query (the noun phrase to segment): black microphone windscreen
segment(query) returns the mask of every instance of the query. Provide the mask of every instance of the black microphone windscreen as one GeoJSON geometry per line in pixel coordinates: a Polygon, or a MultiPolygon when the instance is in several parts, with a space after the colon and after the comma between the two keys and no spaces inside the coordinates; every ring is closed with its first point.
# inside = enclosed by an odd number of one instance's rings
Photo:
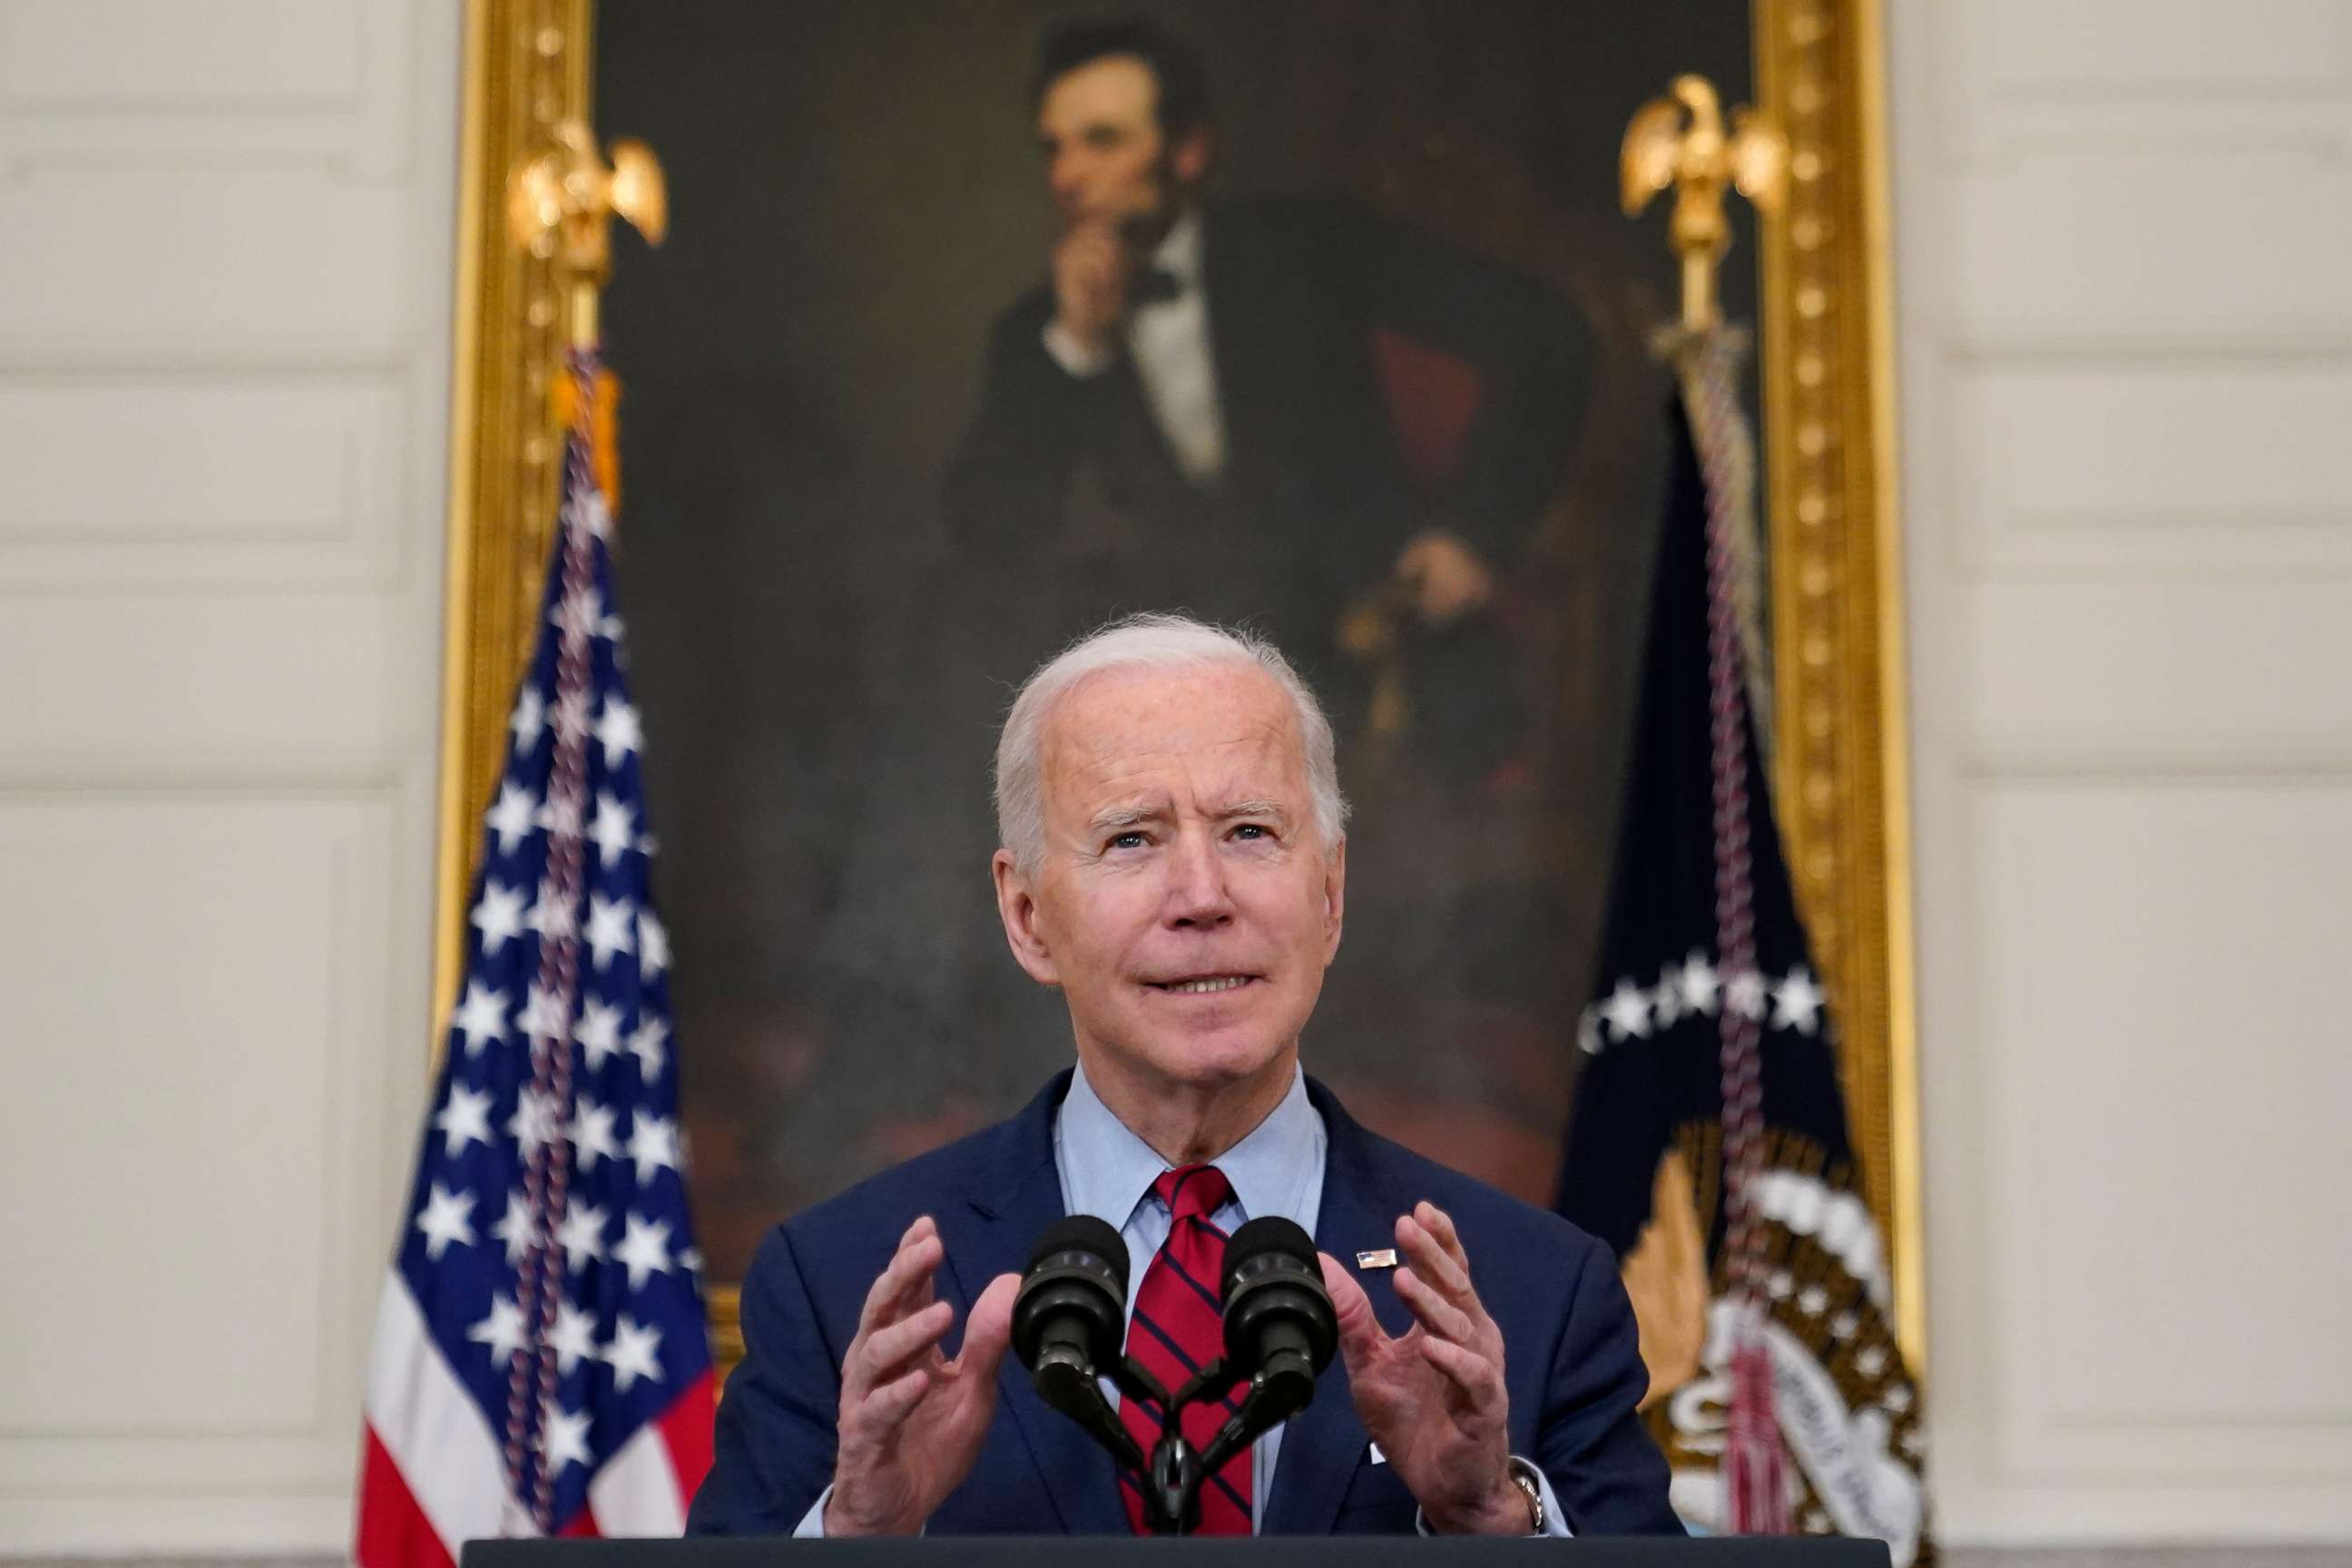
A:
{"type": "Polygon", "coordinates": [[[1090,1215],[1068,1215],[1046,1229],[1034,1244],[1025,1271],[1035,1269],[1043,1261],[1057,1254],[1073,1251],[1089,1253],[1105,1260],[1116,1273],[1123,1296],[1130,1272],[1128,1250],[1118,1232],[1104,1220],[1090,1215]]]}
{"type": "Polygon", "coordinates": [[[1230,1297],[1236,1271],[1254,1260],[1267,1254],[1282,1254],[1297,1263],[1317,1280],[1320,1280],[1320,1266],[1312,1237],[1294,1221],[1278,1215],[1266,1215],[1246,1221],[1233,1233],[1226,1244],[1222,1271],[1221,1292],[1230,1297]]]}

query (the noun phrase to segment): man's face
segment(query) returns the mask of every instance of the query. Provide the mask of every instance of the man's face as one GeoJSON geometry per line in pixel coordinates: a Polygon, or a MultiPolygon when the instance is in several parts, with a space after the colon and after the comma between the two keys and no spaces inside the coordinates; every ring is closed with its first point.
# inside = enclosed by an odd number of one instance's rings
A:
{"type": "Polygon", "coordinates": [[[1084,680],[1052,710],[1040,748],[1045,845],[1038,866],[1016,868],[1001,850],[995,867],[1000,906],[1016,956],[1034,979],[1064,989],[1083,1061],[1101,1060],[1148,1086],[1211,1089],[1287,1068],[1340,937],[1345,844],[1324,845],[1318,835],[1296,716],[1277,684],[1255,666],[1220,665],[1194,671],[1109,671],[1084,680]]]}
{"type": "Polygon", "coordinates": [[[1126,230],[1149,231],[1171,218],[1178,188],[1196,182],[1206,169],[1206,136],[1195,132],[1171,150],[1158,123],[1156,79],[1148,64],[1134,56],[1112,56],[1083,64],[1052,81],[1039,100],[1036,132],[1046,163],[1048,186],[1065,229],[1087,222],[1107,222],[1126,230]]]}

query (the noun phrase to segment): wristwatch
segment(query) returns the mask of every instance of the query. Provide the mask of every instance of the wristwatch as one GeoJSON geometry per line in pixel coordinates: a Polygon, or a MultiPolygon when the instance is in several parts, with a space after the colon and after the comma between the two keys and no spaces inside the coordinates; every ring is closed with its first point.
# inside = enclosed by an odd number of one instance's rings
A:
{"type": "Polygon", "coordinates": [[[1540,1535],[1546,1532],[1547,1516],[1540,1486],[1528,1462],[1513,1456],[1509,1458],[1507,1472],[1509,1479],[1524,1496],[1528,1503],[1530,1516],[1530,1535],[1540,1535]]]}

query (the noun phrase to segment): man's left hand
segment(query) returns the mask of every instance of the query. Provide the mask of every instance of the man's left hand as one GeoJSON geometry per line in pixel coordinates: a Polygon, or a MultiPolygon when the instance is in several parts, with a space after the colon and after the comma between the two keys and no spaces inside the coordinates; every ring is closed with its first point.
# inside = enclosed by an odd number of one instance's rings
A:
{"type": "Polygon", "coordinates": [[[1337,1313],[1340,1347],[1360,1419],[1420,1505],[1430,1528],[1442,1533],[1527,1534],[1531,1521],[1525,1496],[1510,1479],[1503,1336],[1471,1286],[1468,1261],[1451,1218],[1426,1201],[1396,1222],[1395,1238],[1406,1262],[1391,1279],[1416,1320],[1405,1334],[1391,1338],[1350,1271],[1327,1254],[1319,1261],[1337,1313]]]}
{"type": "Polygon", "coordinates": [[[1444,626],[1489,604],[1495,593],[1494,574],[1465,541],[1448,531],[1429,529],[1413,538],[1399,555],[1393,569],[1396,578],[1410,589],[1416,613],[1426,626],[1444,626]]]}

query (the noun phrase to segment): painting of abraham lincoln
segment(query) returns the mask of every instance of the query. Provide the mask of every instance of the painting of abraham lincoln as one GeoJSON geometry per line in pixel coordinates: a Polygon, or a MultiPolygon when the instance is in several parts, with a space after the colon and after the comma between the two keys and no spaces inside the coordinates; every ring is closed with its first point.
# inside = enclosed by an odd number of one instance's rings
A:
{"type": "MultiPolygon", "coordinates": [[[[1071,1054],[1066,1016],[1012,964],[989,890],[992,731],[1017,681],[1059,646],[1122,612],[1175,608],[1265,632],[1297,661],[1333,712],[1350,821],[1349,925],[1302,1056],[1371,1125],[1538,1202],[1551,1191],[1604,894],[1660,475],[1665,383],[1646,342],[1671,307],[1659,236],[1617,214],[1614,151],[1627,116],[1681,70],[1705,72],[1736,102],[1749,84],[1747,7],[1717,0],[1630,7],[1519,0],[1453,7],[1419,0],[1171,1],[1105,15],[1029,0],[898,0],[890,5],[604,0],[597,15],[597,120],[660,147],[673,180],[674,238],[657,257],[625,249],[606,304],[609,354],[625,379],[622,594],[631,611],[676,979],[699,1225],[714,1278],[737,1279],[763,1226],[871,1171],[1009,1112],[1071,1054]]],[[[1735,318],[1752,310],[1754,248],[1744,234],[1725,291],[1735,318]]]]}

